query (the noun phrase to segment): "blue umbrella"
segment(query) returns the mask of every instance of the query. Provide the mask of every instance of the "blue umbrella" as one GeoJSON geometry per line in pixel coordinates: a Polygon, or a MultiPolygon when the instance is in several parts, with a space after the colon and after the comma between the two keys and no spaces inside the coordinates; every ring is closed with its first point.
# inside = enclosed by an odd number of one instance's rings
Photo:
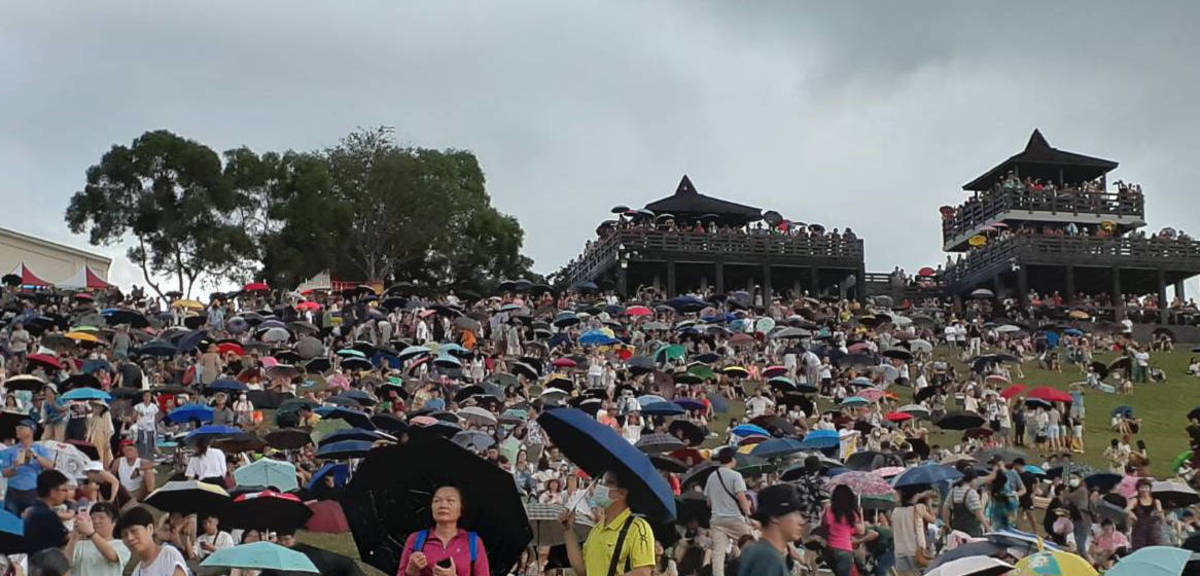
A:
{"type": "Polygon", "coordinates": [[[681,397],[673,400],[674,403],[689,411],[704,409],[705,405],[701,400],[688,397],[681,397]]]}
{"type": "Polygon", "coordinates": [[[801,443],[805,450],[816,450],[834,448],[840,446],[840,434],[835,430],[815,430],[808,433],[803,439],[801,443]]]}
{"type": "Polygon", "coordinates": [[[757,444],[750,452],[750,455],[758,457],[767,458],[783,457],[806,450],[801,440],[793,438],[774,438],[757,444]]]}
{"type": "Polygon", "coordinates": [[[24,538],[25,524],[23,519],[4,509],[0,509],[0,553],[19,553],[27,551],[27,544],[24,538]]]}
{"type": "Polygon", "coordinates": [[[449,354],[445,354],[439,356],[433,361],[434,365],[445,368],[462,368],[462,362],[457,358],[449,354]]]}
{"type": "Polygon", "coordinates": [[[101,390],[93,388],[86,387],[84,388],[78,388],[68,391],[61,396],[61,400],[70,401],[81,401],[98,400],[108,402],[112,397],[107,393],[101,390]]]}
{"type": "Polygon", "coordinates": [[[950,467],[938,464],[931,464],[911,468],[897,477],[893,484],[897,488],[912,486],[919,486],[934,485],[946,480],[955,480],[962,477],[961,473],[950,467]]]}
{"type": "Polygon", "coordinates": [[[743,424],[732,429],[731,433],[736,436],[743,437],[760,435],[763,436],[770,436],[770,433],[765,429],[759,426],[750,424],[743,424]]]}
{"type": "Polygon", "coordinates": [[[648,515],[656,520],[671,520],[676,516],[675,501],[671,488],[654,467],[648,456],[620,436],[615,430],[596,421],[583,411],[572,408],[556,408],[544,411],[538,418],[538,422],[553,442],[569,460],[594,477],[610,471],[619,475],[623,484],[629,488],[631,507],[635,512],[648,515]]]}
{"type": "Polygon", "coordinates": [[[175,345],[166,340],[154,340],[144,345],[138,349],[138,353],[143,355],[169,357],[175,355],[178,351],[175,345]]]}
{"type": "Polygon", "coordinates": [[[378,403],[378,399],[365,391],[357,389],[351,389],[343,392],[339,395],[345,398],[349,398],[363,405],[373,405],[378,403]]]}
{"type": "Polygon", "coordinates": [[[196,349],[204,339],[208,338],[208,332],[204,329],[197,329],[185,334],[178,342],[177,348],[179,352],[185,353],[196,349]]]}
{"type": "Polygon", "coordinates": [[[105,370],[112,371],[112,366],[107,360],[99,359],[92,360],[86,360],[82,366],[82,372],[86,374],[91,374],[101,370],[105,370]]]}
{"type": "Polygon", "coordinates": [[[358,440],[345,440],[338,442],[334,442],[321,446],[317,451],[316,455],[318,458],[333,459],[361,458],[366,456],[374,446],[373,442],[358,440]]]}
{"type": "Polygon", "coordinates": [[[1119,414],[1123,416],[1129,417],[1133,417],[1134,413],[1134,408],[1126,405],[1115,407],[1112,413],[1114,416],[1119,414]]]}
{"type": "Polygon", "coordinates": [[[387,438],[386,436],[373,430],[368,430],[360,428],[350,428],[335,431],[325,435],[318,442],[319,446],[335,442],[350,440],[357,440],[371,442],[387,438]]]}
{"type": "Polygon", "coordinates": [[[683,415],[686,411],[678,405],[672,402],[653,402],[645,405],[641,408],[642,413],[646,415],[669,416],[683,415]]]}
{"type": "Polygon", "coordinates": [[[667,400],[661,396],[649,394],[647,395],[639,396],[637,399],[640,406],[644,406],[655,403],[660,403],[667,402],[667,400]]]}
{"type": "Polygon", "coordinates": [[[1063,331],[1065,334],[1078,337],[1083,335],[1085,333],[1081,330],[1076,328],[1069,328],[1063,331]]]}
{"type": "Polygon", "coordinates": [[[324,419],[340,419],[357,428],[361,428],[374,431],[375,427],[367,413],[340,407],[319,407],[314,411],[324,419]]]}
{"type": "Polygon", "coordinates": [[[1187,549],[1164,546],[1149,546],[1137,550],[1128,556],[1122,559],[1112,568],[1106,572],[1106,576],[1176,576],[1182,574],[1192,555],[1192,551],[1187,549]]]}
{"type": "Polygon", "coordinates": [[[348,464],[344,463],[331,462],[325,464],[314,473],[307,487],[308,490],[312,491],[326,475],[333,475],[335,486],[340,488],[344,486],[349,477],[350,471],[348,464]]]}
{"type": "Polygon", "coordinates": [[[1029,473],[1038,476],[1043,476],[1047,474],[1041,467],[1034,465],[1027,464],[1024,466],[1024,470],[1029,473]]]}
{"type": "Polygon", "coordinates": [[[269,570],[281,572],[299,572],[316,573],[320,572],[310,558],[303,553],[269,542],[256,542],[217,550],[201,563],[202,567],[235,568],[246,570],[269,570]]]}
{"type": "Polygon", "coordinates": [[[245,486],[261,486],[270,487],[282,492],[290,492],[299,489],[296,467],[288,462],[266,458],[262,458],[254,462],[236,469],[233,474],[238,485],[245,486]]]}
{"type": "Polygon", "coordinates": [[[231,379],[220,379],[210,383],[207,387],[208,390],[213,390],[231,392],[239,392],[248,390],[248,387],[243,383],[237,380],[231,379]]]}
{"type": "Polygon", "coordinates": [[[1106,493],[1110,491],[1122,481],[1123,476],[1118,474],[1106,472],[1100,472],[1085,476],[1084,481],[1088,488],[1098,490],[1102,493],[1106,493]]]}
{"type": "Polygon", "coordinates": [[[609,345],[618,343],[621,341],[600,330],[595,330],[587,332],[580,336],[579,341],[580,345],[586,346],[609,345]]]}
{"type": "MultiPolygon", "coordinates": [[[[191,444],[202,438],[212,439],[236,435],[244,432],[239,428],[231,426],[215,425],[207,425],[196,429],[188,433],[184,440],[185,443],[191,444]]],[[[210,420],[211,418],[211,410],[210,412],[210,420]]]]}
{"type": "Polygon", "coordinates": [[[214,410],[210,407],[202,404],[191,403],[177,408],[168,413],[166,419],[174,423],[199,422],[212,422],[214,410]]]}

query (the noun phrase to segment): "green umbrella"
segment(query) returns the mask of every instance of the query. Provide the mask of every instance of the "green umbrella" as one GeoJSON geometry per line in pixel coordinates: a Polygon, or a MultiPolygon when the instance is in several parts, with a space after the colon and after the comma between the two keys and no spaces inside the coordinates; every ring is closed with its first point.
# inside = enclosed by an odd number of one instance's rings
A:
{"type": "Polygon", "coordinates": [[[677,344],[660,347],[655,353],[655,359],[658,361],[673,359],[680,359],[685,356],[686,350],[683,345],[677,344]]]}
{"type": "Polygon", "coordinates": [[[712,380],[715,376],[714,371],[710,366],[701,364],[691,366],[688,370],[688,372],[705,380],[712,380]]]}
{"type": "Polygon", "coordinates": [[[298,484],[296,468],[292,463],[264,458],[234,470],[234,477],[238,485],[268,486],[282,492],[288,492],[298,489],[298,484]]]}
{"type": "Polygon", "coordinates": [[[366,354],[361,351],[355,349],[349,348],[337,350],[336,355],[343,357],[351,357],[366,358],[366,354]]]}
{"type": "Polygon", "coordinates": [[[1178,455],[1172,462],[1171,469],[1177,471],[1187,462],[1191,459],[1193,455],[1193,451],[1189,450],[1185,450],[1178,455]]]}
{"type": "Polygon", "coordinates": [[[243,569],[319,573],[318,569],[308,557],[304,554],[270,542],[255,542],[217,550],[201,563],[201,567],[234,568],[243,569]]]}

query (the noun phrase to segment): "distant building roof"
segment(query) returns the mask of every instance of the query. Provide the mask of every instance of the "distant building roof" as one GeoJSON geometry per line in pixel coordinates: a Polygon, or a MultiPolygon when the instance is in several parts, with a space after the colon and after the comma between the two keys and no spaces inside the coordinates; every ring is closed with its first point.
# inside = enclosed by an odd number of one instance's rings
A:
{"type": "Polygon", "coordinates": [[[720,223],[741,225],[761,218],[761,209],[708,196],[698,193],[688,176],[684,174],[674,194],[646,205],[645,208],[659,214],[668,213],[685,220],[698,218],[704,215],[711,214],[717,216],[720,223]]]}
{"type": "Polygon", "coordinates": [[[10,236],[53,249],[103,262],[111,265],[112,259],[106,256],[76,248],[71,246],[51,241],[38,237],[26,234],[4,227],[0,227],[0,235],[10,236]]]}
{"type": "Polygon", "coordinates": [[[1011,157],[974,180],[963,186],[964,190],[981,191],[990,189],[997,183],[1003,180],[1009,171],[1013,171],[1022,179],[1028,177],[1061,183],[1075,183],[1093,180],[1114,169],[1118,166],[1117,162],[1056,149],[1050,146],[1039,130],[1035,129],[1023,151],[1011,157]]]}

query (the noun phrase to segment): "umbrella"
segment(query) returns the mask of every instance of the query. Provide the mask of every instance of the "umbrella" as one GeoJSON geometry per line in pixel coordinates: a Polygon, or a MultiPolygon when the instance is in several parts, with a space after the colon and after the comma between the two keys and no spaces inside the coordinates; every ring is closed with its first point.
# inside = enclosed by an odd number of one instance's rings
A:
{"type": "Polygon", "coordinates": [[[1097,576],[1098,572],[1093,568],[1088,561],[1077,555],[1062,551],[1041,551],[1022,558],[1010,572],[1011,576],[1097,576]]]}
{"type": "Polygon", "coordinates": [[[927,572],[923,576],[1003,576],[1013,569],[1013,565],[988,556],[968,556],[945,562],[927,572]]]}
{"type": "Polygon", "coordinates": [[[344,493],[342,504],[360,554],[363,560],[387,574],[396,574],[404,544],[410,534],[430,527],[433,522],[430,507],[433,492],[440,486],[456,485],[461,493],[466,512],[461,528],[477,532],[486,546],[493,574],[499,576],[508,573],[531,541],[533,536],[519,492],[510,474],[445,439],[425,439],[398,446],[384,447],[370,454],[359,467],[344,493]]]}
{"type": "Polygon", "coordinates": [[[802,451],[806,449],[800,440],[793,438],[772,438],[772,439],[756,444],[750,452],[750,455],[763,458],[774,458],[788,456],[802,451]]]}
{"type": "Polygon", "coordinates": [[[338,459],[361,458],[366,456],[370,453],[374,446],[373,442],[358,440],[344,440],[325,444],[319,447],[316,453],[316,457],[324,459],[338,459]]]}
{"type": "Polygon", "coordinates": [[[962,477],[961,473],[951,467],[938,464],[928,464],[909,469],[895,479],[894,484],[896,488],[923,486],[930,486],[948,480],[952,481],[962,477]]]}
{"type": "Polygon", "coordinates": [[[1177,576],[1184,574],[1184,570],[1194,553],[1188,549],[1163,546],[1149,546],[1137,550],[1122,559],[1114,566],[1106,572],[1106,576],[1177,576]]]}
{"type": "Polygon", "coordinates": [[[980,462],[990,462],[997,458],[1003,461],[1010,463],[1017,459],[1029,459],[1026,453],[1020,449],[1012,448],[990,448],[992,449],[981,450],[976,452],[972,455],[974,459],[980,462]]]}
{"type": "Polygon", "coordinates": [[[979,288],[971,292],[971,297],[978,299],[989,299],[994,297],[995,295],[990,289],[979,288]]]}
{"type": "Polygon", "coordinates": [[[334,483],[336,487],[341,487],[345,485],[350,475],[350,469],[347,463],[330,462],[325,464],[314,473],[307,487],[311,492],[320,482],[325,476],[332,475],[334,479],[334,483]]]}
{"type": "Polygon", "coordinates": [[[214,410],[210,407],[202,404],[192,403],[180,407],[173,410],[167,414],[166,419],[171,422],[176,423],[199,422],[212,422],[214,410]]]}
{"type": "Polygon", "coordinates": [[[211,440],[236,435],[243,431],[239,428],[231,426],[217,425],[207,425],[193,430],[186,435],[184,439],[184,443],[190,445],[194,445],[199,439],[204,438],[211,440]]]}
{"type": "Polygon", "coordinates": [[[1064,391],[1050,387],[1042,386],[1031,390],[1026,394],[1027,398],[1043,400],[1047,402],[1062,402],[1069,403],[1073,401],[1072,395],[1064,391]]]}
{"type": "Polygon", "coordinates": [[[704,442],[708,434],[707,430],[694,423],[684,420],[674,420],[667,428],[669,433],[678,437],[690,446],[698,446],[704,442]]]}
{"type": "Polygon", "coordinates": [[[653,402],[642,406],[641,410],[643,414],[659,416],[677,416],[687,413],[684,409],[678,405],[672,402],[653,402]]]}
{"type": "Polygon", "coordinates": [[[858,451],[846,458],[844,465],[845,468],[856,471],[874,471],[880,468],[891,466],[902,466],[903,462],[901,458],[894,454],[889,454],[873,451],[858,451]]]}
{"type": "Polygon", "coordinates": [[[312,442],[311,435],[308,431],[292,428],[286,428],[269,432],[264,438],[268,445],[274,448],[283,450],[296,449],[300,448],[312,442]]]}
{"type": "Polygon", "coordinates": [[[24,539],[25,527],[24,520],[5,509],[0,509],[0,554],[8,554],[23,553],[28,551],[27,544],[24,539]]]}
{"type": "MultiPolygon", "coordinates": [[[[36,376],[29,374],[23,374],[12,377],[5,382],[5,385],[8,390],[25,390],[33,392],[37,392],[43,389],[47,384],[44,380],[36,376]]],[[[1200,411],[1199,407],[1196,411],[1200,411]]]]}
{"type": "Polygon", "coordinates": [[[1028,389],[1028,386],[1024,384],[1015,384],[1005,388],[1005,389],[1001,391],[1000,396],[1005,399],[1010,399],[1023,393],[1028,389]]]}
{"type": "Polygon", "coordinates": [[[650,459],[656,469],[670,473],[681,474],[688,472],[688,466],[685,462],[667,455],[659,454],[651,454],[650,459]]]}
{"type": "Polygon", "coordinates": [[[640,450],[647,453],[665,453],[674,451],[685,447],[684,443],[676,437],[670,434],[657,433],[644,435],[637,442],[636,447],[640,450]]]}
{"type": "Polygon", "coordinates": [[[878,475],[869,472],[853,471],[848,471],[832,478],[826,482],[826,489],[831,491],[835,486],[844,485],[848,487],[860,496],[887,496],[893,494],[894,489],[891,485],[878,475]]]}
{"type": "Polygon", "coordinates": [[[951,430],[965,430],[971,428],[977,428],[983,426],[986,421],[982,416],[972,412],[961,411],[959,412],[952,412],[944,416],[935,423],[940,428],[951,430]]]}
{"type": "Polygon", "coordinates": [[[769,431],[759,426],[751,424],[743,424],[732,428],[731,433],[735,436],[743,437],[759,435],[762,436],[770,436],[769,431]]]}
{"type": "Polygon", "coordinates": [[[60,360],[53,356],[45,354],[31,354],[26,357],[27,362],[39,365],[50,370],[62,370],[63,366],[60,360]]]}
{"type": "Polygon", "coordinates": [[[358,428],[346,428],[333,431],[322,436],[317,443],[319,446],[334,442],[346,440],[357,440],[370,442],[374,442],[378,440],[394,440],[392,437],[373,430],[369,430],[358,428]]]}
{"type": "Polygon", "coordinates": [[[233,528],[263,528],[277,530],[294,530],[304,526],[313,513],[297,495],[265,490],[240,495],[223,508],[221,518],[223,523],[233,528]]]}
{"type": "Polygon", "coordinates": [[[611,470],[620,476],[622,484],[629,488],[632,509],[658,520],[669,520],[675,517],[675,503],[671,488],[654,469],[653,465],[645,454],[632,446],[612,429],[599,423],[584,412],[570,408],[556,408],[544,412],[538,419],[539,424],[565,456],[593,477],[611,470]]]}
{"type": "Polygon", "coordinates": [[[175,512],[186,515],[190,514],[207,513],[220,510],[229,502],[229,494],[219,486],[194,480],[186,481],[170,481],[150,494],[146,499],[146,503],[162,511],[169,512],[175,512]]]}
{"type": "Polygon", "coordinates": [[[341,419],[353,427],[367,429],[369,430],[374,429],[374,424],[370,421],[370,417],[367,413],[340,407],[320,407],[314,411],[326,420],[341,419]]]}
{"type": "MultiPolygon", "coordinates": [[[[533,542],[536,546],[543,547],[557,546],[564,543],[564,528],[560,519],[566,511],[565,507],[561,505],[533,503],[525,504],[526,513],[533,536],[533,542]]],[[[577,516],[574,528],[579,542],[586,539],[592,527],[591,519],[581,516],[577,516]]]]}
{"type": "Polygon", "coordinates": [[[808,433],[801,442],[806,450],[817,449],[827,449],[836,447],[840,445],[840,434],[835,430],[815,430],[808,433]]]}
{"type": "Polygon", "coordinates": [[[201,567],[214,568],[234,568],[246,570],[272,570],[279,571],[316,573],[320,572],[314,563],[304,554],[273,543],[264,541],[240,545],[215,551],[201,563],[201,567]]]}
{"type": "Polygon", "coordinates": [[[68,401],[88,401],[90,400],[107,401],[111,400],[111,396],[104,391],[93,388],[76,388],[67,392],[61,396],[61,400],[68,401]]]}
{"type": "Polygon", "coordinates": [[[975,557],[998,556],[1006,551],[1007,547],[1002,544],[985,540],[975,540],[961,544],[953,549],[945,550],[932,560],[930,569],[933,570],[942,565],[957,560],[975,557]]]}
{"type": "Polygon", "coordinates": [[[457,413],[459,417],[467,422],[480,426],[495,426],[497,423],[497,418],[495,414],[486,409],[474,406],[470,406],[462,409],[457,413]]]}
{"type": "Polygon", "coordinates": [[[258,452],[268,445],[264,440],[254,433],[243,432],[219,439],[213,445],[227,453],[234,454],[245,452],[258,452]]]}
{"type": "Polygon", "coordinates": [[[296,467],[288,462],[266,458],[263,458],[252,463],[236,469],[233,474],[237,485],[250,485],[270,487],[282,492],[290,492],[299,489],[296,467]]]}
{"type": "Polygon", "coordinates": [[[91,458],[76,446],[70,443],[48,440],[36,442],[50,452],[49,459],[53,461],[56,469],[64,473],[70,478],[82,477],[87,466],[91,462],[91,458]]]}
{"type": "Polygon", "coordinates": [[[481,453],[497,443],[494,438],[486,433],[478,430],[466,430],[454,434],[451,439],[454,443],[477,453],[481,453]]]}
{"type": "Polygon", "coordinates": [[[924,406],[916,404],[909,404],[900,407],[896,411],[908,414],[915,418],[928,418],[931,414],[930,410],[924,406]]]}
{"type": "Polygon", "coordinates": [[[1117,486],[1121,482],[1123,475],[1106,472],[1100,472],[1086,476],[1084,480],[1088,488],[1093,490],[1097,490],[1101,493],[1107,493],[1117,486]]]}
{"type": "Polygon", "coordinates": [[[239,392],[248,390],[248,386],[240,381],[233,379],[219,379],[207,385],[206,390],[210,391],[239,392]]]}
{"type": "Polygon", "coordinates": [[[1193,489],[1189,486],[1181,482],[1173,481],[1156,481],[1152,486],[1152,494],[1161,501],[1164,506],[1176,508],[1183,508],[1200,502],[1200,495],[1193,489]]]}

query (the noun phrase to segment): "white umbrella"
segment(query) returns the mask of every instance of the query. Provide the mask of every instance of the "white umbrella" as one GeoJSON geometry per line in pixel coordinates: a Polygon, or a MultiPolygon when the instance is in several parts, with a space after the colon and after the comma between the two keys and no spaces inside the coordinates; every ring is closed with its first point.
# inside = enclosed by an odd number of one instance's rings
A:
{"type": "Polygon", "coordinates": [[[1018,332],[1022,329],[1020,327],[1013,325],[1002,325],[995,329],[997,333],[1009,333],[1018,332]]]}
{"type": "Polygon", "coordinates": [[[931,415],[931,411],[927,408],[921,405],[915,404],[911,404],[899,407],[896,411],[910,414],[915,418],[927,418],[931,415]]]}
{"type": "MultiPolygon", "coordinates": [[[[565,532],[560,520],[566,509],[564,506],[552,504],[526,503],[526,510],[530,526],[534,534],[533,543],[540,547],[544,546],[548,547],[563,544],[565,532]]],[[[591,519],[577,514],[574,527],[577,536],[581,542],[586,539],[591,529],[594,525],[591,519]]]]}
{"type": "Polygon", "coordinates": [[[51,452],[49,459],[55,463],[55,468],[71,478],[79,478],[83,476],[86,468],[91,459],[74,445],[56,441],[45,440],[37,442],[51,452]]]}
{"type": "Polygon", "coordinates": [[[497,423],[497,418],[495,414],[481,407],[472,406],[460,409],[457,415],[462,419],[474,424],[484,426],[495,426],[497,423]]]}
{"type": "Polygon", "coordinates": [[[909,342],[910,349],[915,352],[932,352],[934,346],[929,341],[922,339],[914,339],[909,342]]]}
{"type": "Polygon", "coordinates": [[[925,576],[998,576],[1008,573],[1015,566],[988,556],[972,556],[951,561],[941,565],[926,573],[925,576]]]}

